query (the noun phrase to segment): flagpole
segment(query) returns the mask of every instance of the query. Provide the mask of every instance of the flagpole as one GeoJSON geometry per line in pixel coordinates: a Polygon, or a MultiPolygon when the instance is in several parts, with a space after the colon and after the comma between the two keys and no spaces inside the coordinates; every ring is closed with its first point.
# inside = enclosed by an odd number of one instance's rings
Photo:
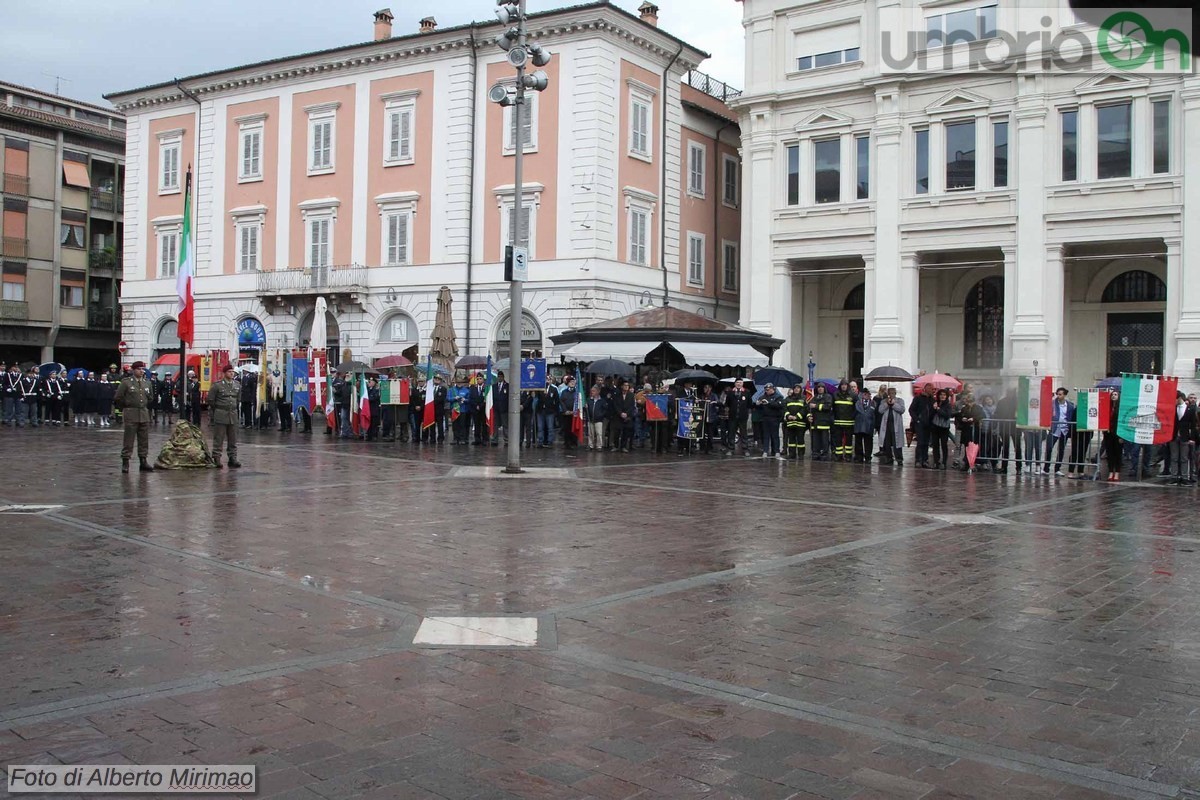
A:
{"type": "MultiPolygon", "coordinates": [[[[179,351],[179,371],[178,376],[180,381],[181,393],[180,420],[187,419],[188,401],[188,389],[186,381],[186,342],[181,335],[179,351]]],[[[192,184],[192,166],[189,162],[188,170],[185,181],[184,207],[186,216],[188,210],[192,184]]],[[[192,257],[193,249],[190,242],[183,242],[182,246],[187,248],[188,258],[192,257]]],[[[191,230],[190,226],[186,233],[190,236],[191,230]]],[[[177,265],[177,269],[183,265],[177,265]]]]}

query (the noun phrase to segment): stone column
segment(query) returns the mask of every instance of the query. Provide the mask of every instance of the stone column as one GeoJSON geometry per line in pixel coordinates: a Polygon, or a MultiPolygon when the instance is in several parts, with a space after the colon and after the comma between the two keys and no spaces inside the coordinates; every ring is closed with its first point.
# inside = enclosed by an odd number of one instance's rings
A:
{"type": "Polygon", "coordinates": [[[1184,87],[1180,94],[1182,109],[1182,124],[1175,127],[1173,133],[1181,144],[1175,151],[1174,157],[1183,159],[1171,172],[1185,176],[1182,187],[1183,192],[1181,238],[1167,241],[1167,279],[1168,310],[1174,302],[1178,308],[1178,323],[1173,326],[1168,318],[1166,332],[1168,338],[1174,337],[1174,362],[1167,362],[1171,372],[1180,378],[1180,386],[1186,391],[1200,390],[1200,381],[1196,373],[1195,360],[1200,357],[1200,177],[1200,116],[1200,77],[1190,75],[1184,79],[1184,87]]]}
{"type": "Polygon", "coordinates": [[[742,286],[740,302],[740,325],[764,332],[772,331],[772,306],[770,297],[773,281],[773,256],[771,244],[771,227],[773,223],[774,192],[778,184],[776,170],[775,147],[768,137],[757,138],[745,149],[748,157],[744,160],[742,217],[742,286]]]}
{"type": "MultiPolygon", "coordinates": [[[[1041,375],[1049,357],[1050,333],[1047,327],[1046,310],[1050,300],[1045,293],[1046,256],[1045,225],[1045,166],[1052,161],[1046,155],[1046,142],[1056,140],[1046,128],[1046,110],[1043,98],[1037,86],[1037,76],[1019,76],[1018,106],[1015,116],[1017,153],[1015,184],[1021,211],[1017,219],[1015,263],[1012,275],[1015,292],[1011,326],[1008,330],[1012,351],[1007,370],[1009,374],[1033,375],[1033,361],[1038,361],[1041,375]]],[[[1061,287],[1061,261],[1059,264],[1060,278],[1058,282],[1061,287]]]]}
{"type": "Polygon", "coordinates": [[[793,341],[793,281],[788,263],[782,262],[773,264],[771,275],[770,301],[771,307],[771,322],[769,331],[772,336],[786,340],[773,359],[773,364],[794,370],[793,355],[800,344],[793,341]]]}

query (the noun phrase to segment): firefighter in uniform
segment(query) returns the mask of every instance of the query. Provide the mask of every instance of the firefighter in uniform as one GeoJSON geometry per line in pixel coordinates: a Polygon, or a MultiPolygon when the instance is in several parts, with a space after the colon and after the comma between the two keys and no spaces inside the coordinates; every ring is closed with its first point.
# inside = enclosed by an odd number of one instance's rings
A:
{"type": "Polygon", "coordinates": [[[132,366],[132,374],[121,379],[113,399],[113,405],[121,410],[124,428],[122,449],[121,453],[122,473],[128,473],[135,440],[137,444],[140,471],[151,472],[155,470],[148,460],[149,443],[148,439],[151,416],[150,410],[154,400],[154,387],[144,374],[145,362],[137,361],[132,366]]]}
{"type": "Polygon", "coordinates": [[[808,427],[808,404],[804,396],[802,385],[795,385],[785,400],[784,415],[784,420],[786,431],[787,459],[803,460],[806,450],[805,437],[808,427]]]}
{"type": "Polygon", "coordinates": [[[818,383],[815,388],[815,394],[809,403],[809,421],[813,434],[814,451],[813,460],[818,461],[829,461],[829,452],[830,432],[834,421],[832,397],[827,393],[824,384],[818,383]]]}
{"type": "Polygon", "coordinates": [[[237,457],[237,430],[239,422],[239,410],[242,386],[234,377],[234,367],[230,364],[225,364],[222,369],[223,379],[213,385],[208,395],[208,402],[212,416],[213,436],[212,455],[216,466],[220,469],[223,445],[228,442],[228,464],[230,468],[242,467],[237,457]]]}
{"type": "Polygon", "coordinates": [[[839,384],[838,389],[833,399],[833,451],[836,461],[851,461],[853,454],[853,431],[856,414],[855,405],[857,399],[855,394],[851,392],[847,381],[843,380],[839,384]]]}

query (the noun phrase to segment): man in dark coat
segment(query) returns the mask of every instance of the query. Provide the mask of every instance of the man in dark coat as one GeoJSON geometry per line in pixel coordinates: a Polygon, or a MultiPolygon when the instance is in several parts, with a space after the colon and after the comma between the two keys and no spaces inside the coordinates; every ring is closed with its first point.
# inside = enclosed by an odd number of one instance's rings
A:
{"type": "Polygon", "coordinates": [[[928,462],[933,412],[934,388],[931,384],[926,384],[922,392],[914,398],[909,408],[911,422],[915,433],[916,445],[915,459],[917,466],[927,468],[928,462]]]}
{"type": "Polygon", "coordinates": [[[498,371],[491,388],[493,396],[494,431],[491,437],[491,446],[498,446],[502,429],[505,443],[507,446],[509,433],[508,418],[510,385],[506,380],[504,371],[498,371]]]}
{"type": "Polygon", "coordinates": [[[240,403],[243,428],[252,428],[255,423],[255,411],[257,400],[257,376],[251,372],[247,372],[243,376],[240,389],[240,403]]]}
{"type": "Polygon", "coordinates": [[[762,413],[763,447],[762,458],[773,457],[785,460],[780,444],[780,425],[783,419],[784,403],[783,397],[776,390],[773,384],[767,383],[756,404],[762,413]]]}
{"type": "Polygon", "coordinates": [[[619,394],[612,398],[611,409],[613,423],[617,432],[615,441],[621,452],[631,452],[636,411],[636,397],[632,391],[628,380],[622,380],[619,394]]]}
{"type": "Polygon", "coordinates": [[[745,447],[746,440],[745,428],[750,415],[751,399],[745,388],[743,380],[739,379],[734,382],[733,388],[725,392],[724,400],[727,411],[728,419],[724,437],[725,448],[733,449],[738,443],[745,447]]]}

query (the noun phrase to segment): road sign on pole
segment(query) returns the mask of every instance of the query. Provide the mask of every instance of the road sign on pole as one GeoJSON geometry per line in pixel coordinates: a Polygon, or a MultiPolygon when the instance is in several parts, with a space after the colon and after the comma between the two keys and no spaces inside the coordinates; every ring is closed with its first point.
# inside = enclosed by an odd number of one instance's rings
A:
{"type": "Polygon", "coordinates": [[[528,281],[528,249],[524,247],[513,247],[512,274],[512,280],[521,281],[528,281]]]}

